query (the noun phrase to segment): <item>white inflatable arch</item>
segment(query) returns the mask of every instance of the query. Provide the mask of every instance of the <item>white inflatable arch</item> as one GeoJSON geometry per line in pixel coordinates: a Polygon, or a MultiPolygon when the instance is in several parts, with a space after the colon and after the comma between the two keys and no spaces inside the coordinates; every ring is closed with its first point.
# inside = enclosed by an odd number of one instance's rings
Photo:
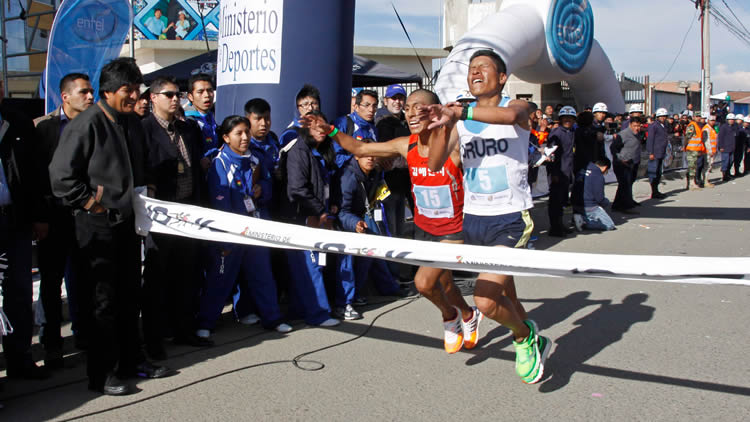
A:
{"type": "Polygon", "coordinates": [[[609,59],[594,37],[594,19],[589,0],[505,0],[497,13],[490,15],[469,31],[458,41],[447,58],[436,83],[435,89],[442,102],[453,101],[461,91],[468,89],[467,76],[469,59],[474,52],[481,49],[491,49],[498,53],[506,62],[508,74],[513,74],[523,81],[542,84],[567,81],[574,95],[579,111],[584,104],[607,103],[610,112],[621,113],[626,110],[620,87],[609,59]]]}

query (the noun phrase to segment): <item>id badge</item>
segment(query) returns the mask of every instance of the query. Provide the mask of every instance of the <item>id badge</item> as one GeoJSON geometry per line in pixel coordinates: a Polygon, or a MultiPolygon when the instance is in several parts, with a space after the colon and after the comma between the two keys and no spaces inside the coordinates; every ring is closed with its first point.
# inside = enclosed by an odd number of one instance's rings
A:
{"type": "Polygon", "coordinates": [[[383,213],[381,209],[377,208],[373,210],[374,212],[374,213],[373,217],[376,222],[382,222],[383,220],[383,213]]]}
{"type": "Polygon", "coordinates": [[[245,196],[245,197],[243,201],[245,206],[248,213],[252,213],[256,210],[253,199],[249,196],[245,196]]]}
{"type": "Polygon", "coordinates": [[[177,170],[178,174],[184,174],[185,170],[185,166],[183,162],[179,161],[177,165],[177,170]]]}
{"type": "Polygon", "coordinates": [[[321,266],[326,266],[326,253],[320,252],[319,251],[318,258],[318,265],[321,266]]]}

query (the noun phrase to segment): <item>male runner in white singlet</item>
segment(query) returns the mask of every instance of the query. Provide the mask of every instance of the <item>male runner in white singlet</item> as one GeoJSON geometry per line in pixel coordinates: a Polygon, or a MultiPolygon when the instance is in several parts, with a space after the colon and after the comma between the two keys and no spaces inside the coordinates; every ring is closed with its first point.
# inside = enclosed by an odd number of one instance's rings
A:
{"type": "MultiPolygon", "coordinates": [[[[464,171],[464,217],[463,230],[465,243],[484,246],[525,247],[534,227],[528,211],[533,205],[527,178],[529,126],[527,101],[502,98],[501,93],[508,77],[505,64],[498,54],[490,50],[480,50],[472,55],[469,65],[468,82],[471,93],[478,101],[470,104],[451,103],[444,106],[434,105],[429,107],[433,123],[429,128],[443,126],[442,130],[434,131],[430,141],[428,165],[432,171],[439,170],[452,151],[460,150],[464,171]]],[[[474,292],[475,304],[483,314],[510,329],[513,333],[516,352],[516,372],[526,384],[536,383],[542,378],[545,360],[551,345],[549,339],[539,335],[536,323],[529,319],[517,297],[513,276],[488,273],[478,275],[474,292]]]]}

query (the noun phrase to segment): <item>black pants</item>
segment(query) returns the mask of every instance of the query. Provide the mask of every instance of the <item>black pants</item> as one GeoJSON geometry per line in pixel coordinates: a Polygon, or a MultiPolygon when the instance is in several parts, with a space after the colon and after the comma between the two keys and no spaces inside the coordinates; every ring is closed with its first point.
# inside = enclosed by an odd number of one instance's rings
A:
{"type": "Polygon", "coordinates": [[[140,348],[138,324],[139,320],[139,306],[138,301],[141,278],[140,265],[140,250],[141,238],[135,233],[134,218],[130,217],[116,224],[112,224],[106,213],[101,215],[92,215],[82,211],[77,211],[74,218],[77,243],[80,250],[80,277],[76,293],[79,300],[81,323],[89,335],[87,374],[92,385],[100,387],[108,374],[116,369],[122,374],[129,374],[137,364],[145,360],[140,348]]]}
{"type": "Polygon", "coordinates": [[[632,165],[630,166],[624,164],[616,159],[614,160],[613,169],[617,178],[618,186],[612,206],[613,209],[628,209],[633,207],[635,202],[632,197],[633,173],[632,165]]]}
{"type": "MultiPolygon", "coordinates": [[[[740,172],[740,167],[745,157],[745,149],[744,142],[740,143],[736,143],[735,147],[734,156],[734,174],[739,176],[740,172]]],[[[746,169],[745,167],[745,171],[747,171],[746,169]]]]}
{"type": "Polygon", "coordinates": [[[705,181],[703,177],[703,172],[705,167],[707,163],[706,161],[707,157],[706,154],[700,154],[696,162],[695,183],[701,186],[705,185],[705,181]]]}
{"type": "Polygon", "coordinates": [[[40,341],[48,351],[58,351],[62,349],[61,325],[62,315],[61,284],[64,277],[68,294],[68,301],[74,332],[79,335],[78,319],[75,299],[75,279],[78,273],[75,261],[77,251],[73,218],[69,210],[61,208],[55,208],[51,214],[48,236],[38,243],[39,265],[41,279],[40,286],[40,294],[46,320],[40,341]]]}
{"type": "Polygon", "coordinates": [[[182,237],[156,233],[151,233],[146,242],[147,247],[141,300],[142,306],[142,319],[144,338],[147,345],[160,344],[165,334],[171,333],[176,337],[186,337],[195,331],[195,315],[197,311],[198,290],[201,285],[201,263],[199,255],[200,241],[182,237]]]}
{"type": "Polygon", "coordinates": [[[569,188],[571,179],[568,175],[562,174],[556,174],[550,177],[548,213],[552,227],[556,225],[558,219],[562,218],[564,206],[568,204],[569,200],[569,188]],[[556,176],[555,182],[551,179],[556,176]]]}
{"type": "Polygon", "coordinates": [[[31,263],[31,227],[29,223],[20,221],[13,216],[13,205],[0,209],[0,257],[0,264],[4,264],[8,267],[0,270],[5,278],[2,282],[3,300],[2,304],[3,310],[14,329],[13,333],[6,336],[2,339],[2,343],[8,369],[12,368],[20,370],[32,363],[31,348],[33,325],[32,296],[31,263]]]}

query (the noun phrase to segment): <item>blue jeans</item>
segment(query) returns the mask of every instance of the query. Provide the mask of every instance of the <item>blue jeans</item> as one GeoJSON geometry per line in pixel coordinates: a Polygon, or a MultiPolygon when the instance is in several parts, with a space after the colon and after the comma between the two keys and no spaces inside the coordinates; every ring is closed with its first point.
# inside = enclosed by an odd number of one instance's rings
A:
{"type": "Polygon", "coordinates": [[[734,152],[722,152],[721,154],[722,163],[721,165],[723,174],[724,173],[728,173],[730,170],[733,164],[734,158],[734,152]]]}
{"type": "Polygon", "coordinates": [[[613,221],[606,211],[602,207],[598,206],[593,208],[587,208],[583,216],[584,222],[584,228],[591,230],[615,230],[615,225],[613,221]]]}

